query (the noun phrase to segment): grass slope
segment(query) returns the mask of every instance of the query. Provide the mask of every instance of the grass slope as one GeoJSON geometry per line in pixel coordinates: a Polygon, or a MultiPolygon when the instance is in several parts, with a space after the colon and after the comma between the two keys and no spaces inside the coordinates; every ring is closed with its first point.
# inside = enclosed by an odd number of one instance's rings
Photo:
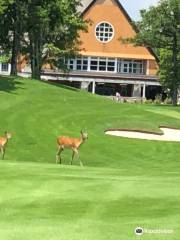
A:
{"type": "MultiPolygon", "coordinates": [[[[132,170],[136,168],[145,169],[163,170],[175,170],[180,167],[180,160],[179,143],[163,142],[136,140],[106,136],[103,132],[109,128],[126,128],[147,130],[154,131],[160,131],[158,125],[164,125],[180,127],[180,112],[179,107],[173,110],[169,107],[146,106],[140,105],[117,104],[109,100],[99,96],[95,96],[76,90],[69,88],[65,88],[32,80],[8,78],[1,78],[0,83],[0,98],[1,102],[0,107],[1,116],[0,121],[0,131],[2,135],[5,129],[13,132],[13,138],[9,145],[7,152],[6,159],[16,161],[33,161],[55,163],[56,145],[56,136],[63,135],[79,136],[79,133],[82,128],[87,128],[89,135],[89,140],[82,147],[80,151],[82,160],[86,166],[111,167],[132,170]],[[176,115],[171,114],[172,110],[176,115]],[[7,82],[11,83],[10,87],[7,82]]],[[[69,164],[71,152],[66,150],[63,154],[65,164],[69,164]]],[[[76,161],[75,164],[80,164],[76,161]]]]}
{"type": "Polygon", "coordinates": [[[13,138],[9,143],[4,161],[0,161],[0,238],[4,240],[39,239],[50,240],[93,240],[120,239],[124,240],[137,239],[134,233],[134,228],[138,226],[153,229],[174,229],[173,235],[155,234],[146,234],[140,239],[155,240],[167,239],[179,240],[180,234],[179,226],[180,218],[179,202],[180,196],[179,185],[180,153],[179,149],[180,143],[148,141],[105,136],[104,130],[111,128],[127,128],[154,131],[160,131],[158,125],[166,125],[174,127],[180,127],[180,109],[164,106],[155,106],[123,104],[118,104],[100,96],[95,96],[70,88],[47,84],[37,81],[18,78],[0,77],[0,130],[1,134],[6,130],[13,132],[13,138]],[[63,151],[63,166],[55,165],[56,139],[58,135],[65,135],[78,136],[81,128],[88,128],[89,138],[79,151],[85,167],[80,169],[79,164],[76,160],[73,167],[68,166],[71,155],[71,151],[63,151]]]}

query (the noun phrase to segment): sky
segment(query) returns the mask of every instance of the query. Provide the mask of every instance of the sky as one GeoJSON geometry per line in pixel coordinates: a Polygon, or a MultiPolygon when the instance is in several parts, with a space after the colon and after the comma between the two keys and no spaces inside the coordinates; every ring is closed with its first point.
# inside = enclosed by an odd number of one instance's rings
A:
{"type": "Polygon", "coordinates": [[[153,5],[156,5],[158,1],[159,0],[120,0],[121,3],[124,7],[128,13],[130,17],[134,20],[138,20],[140,17],[139,10],[143,9],[147,9],[149,7],[153,5]]]}

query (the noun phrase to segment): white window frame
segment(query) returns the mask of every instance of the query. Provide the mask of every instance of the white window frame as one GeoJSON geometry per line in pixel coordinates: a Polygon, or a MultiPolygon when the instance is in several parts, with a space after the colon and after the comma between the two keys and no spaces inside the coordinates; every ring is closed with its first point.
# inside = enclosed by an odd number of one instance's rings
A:
{"type": "Polygon", "coordinates": [[[90,71],[95,72],[102,72],[115,73],[116,71],[116,59],[114,58],[95,57],[91,57],[90,60],[90,71]],[[91,61],[94,61],[92,60],[97,61],[97,65],[91,65],[91,61]],[[109,62],[113,62],[115,64],[112,66],[108,66],[108,64],[109,62]],[[97,66],[97,69],[96,70],[92,70],[91,67],[92,66],[97,66]],[[110,68],[110,67],[114,68],[114,71],[108,71],[108,67],[110,68]],[[100,65],[100,62],[103,62],[104,60],[105,64],[106,65],[100,65]],[[105,67],[105,70],[100,70],[100,67],[105,67]]]}
{"type": "Polygon", "coordinates": [[[75,70],[75,59],[67,59],[67,62],[65,62],[67,66],[67,67],[70,71],[75,70]],[[71,62],[72,60],[72,64],[71,62]],[[71,67],[72,65],[72,69],[71,67]]]}
{"type": "Polygon", "coordinates": [[[74,58],[66,60],[66,64],[69,70],[72,71],[77,71],[92,72],[96,72],[115,73],[119,73],[137,75],[143,75],[144,73],[144,62],[145,61],[141,60],[121,59],[117,58],[100,57],[88,56],[84,56],[80,57],[74,58]],[[96,64],[92,64],[92,60],[96,62],[96,64]],[[77,67],[79,64],[79,70],[77,68],[77,67]],[[127,71],[125,71],[125,68],[127,68],[127,71]],[[110,69],[114,71],[112,71],[108,70],[110,69]],[[79,61],[81,62],[78,64],[78,62],[79,61]],[[86,61],[86,63],[83,62],[86,61]],[[102,70],[99,69],[101,68],[102,70]]]}
{"type": "Polygon", "coordinates": [[[102,21],[98,23],[95,28],[95,36],[98,41],[102,43],[107,43],[109,42],[114,38],[115,32],[114,28],[112,24],[106,21],[102,21]],[[101,34],[103,39],[102,41],[100,38],[100,36],[97,36],[97,31],[98,33],[97,29],[98,27],[100,28],[102,24],[108,24],[109,26],[107,27],[109,31],[110,27],[112,30],[112,32],[108,31],[107,33],[105,30],[106,28],[104,25],[103,29],[104,27],[103,31],[99,31],[99,34],[101,34]],[[105,36],[105,34],[106,34],[108,33],[108,37],[105,36]],[[112,33],[112,35],[110,38],[109,34],[112,33]],[[105,41],[105,38],[107,38],[109,39],[105,41]]]}
{"type": "Polygon", "coordinates": [[[1,72],[6,73],[10,72],[9,71],[9,64],[7,63],[3,63],[2,61],[1,66],[1,72]],[[6,64],[4,65],[8,68],[4,70],[3,68],[3,64],[6,64]]]}
{"type": "Polygon", "coordinates": [[[114,72],[115,74],[116,70],[116,59],[114,58],[107,58],[107,73],[108,72],[114,72]],[[108,63],[109,63],[112,62],[115,64],[113,66],[109,66],[108,63]],[[109,71],[108,68],[109,67],[110,68],[114,68],[114,71],[109,71]]]}
{"type": "Polygon", "coordinates": [[[91,57],[90,59],[90,71],[97,72],[99,71],[99,63],[98,59],[100,58],[97,57],[91,57]],[[91,62],[93,61],[97,61],[97,65],[95,65],[93,64],[92,66],[91,62]],[[91,68],[93,66],[97,68],[96,70],[92,69],[91,68]]]}
{"type": "Polygon", "coordinates": [[[134,60],[126,59],[128,60],[124,59],[118,59],[118,67],[117,71],[120,73],[136,75],[142,75],[144,71],[144,65],[143,60],[134,60]],[[127,64],[127,71],[125,71],[125,64],[127,64]],[[135,67],[135,64],[139,64],[139,67],[135,67]],[[136,71],[136,72],[133,71],[137,70],[136,71]],[[139,73],[138,71],[139,69],[139,73]]]}
{"type": "Polygon", "coordinates": [[[75,70],[80,71],[87,71],[88,69],[88,57],[78,57],[80,58],[76,58],[75,65],[75,70]],[[77,69],[77,66],[80,65],[80,69],[77,69]],[[81,61],[81,64],[78,64],[78,61],[81,61]],[[84,63],[84,61],[87,61],[87,64],[84,63]],[[84,67],[87,67],[87,69],[84,69],[84,67]]]}

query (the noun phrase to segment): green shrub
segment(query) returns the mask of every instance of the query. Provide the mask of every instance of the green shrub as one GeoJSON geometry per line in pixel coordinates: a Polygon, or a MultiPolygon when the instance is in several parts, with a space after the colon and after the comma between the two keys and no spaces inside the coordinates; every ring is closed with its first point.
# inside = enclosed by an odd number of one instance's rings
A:
{"type": "Polygon", "coordinates": [[[161,104],[162,102],[162,98],[161,94],[157,94],[154,101],[155,104],[161,104]]]}
{"type": "Polygon", "coordinates": [[[153,102],[153,100],[151,99],[147,99],[143,102],[146,104],[152,104],[153,102]]]}
{"type": "Polygon", "coordinates": [[[164,100],[164,104],[172,104],[172,99],[171,98],[167,98],[164,100]]]}

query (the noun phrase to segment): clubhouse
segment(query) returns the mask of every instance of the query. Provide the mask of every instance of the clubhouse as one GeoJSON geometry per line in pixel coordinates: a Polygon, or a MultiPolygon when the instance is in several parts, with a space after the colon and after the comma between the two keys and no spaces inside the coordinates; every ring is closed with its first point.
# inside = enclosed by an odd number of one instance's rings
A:
{"type": "MultiPolygon", "coordinates": [[[[129,97],[150,98],[154,98],[161,88],[157,75],[158,67],[158,62],[156,56],[150,48],[140,47],[136,47],[131,44],[124,43],[121,39],[129,38],[135,36],[137,30],[133,26],[132,21],[128,14],[122,5],[118,0],[84,0],[80,9],[85,20],[90,20],[87,32],[80,32],[80,41],[81,43],[79,55],[75,58],[64,60],[69,70],[67,74],[57,70],[52,70],[47,67],[44,68],[42,72],[42,79],[47,80],[55,81],[72,86],[81,88],[94,93],[105,95],[114,95],[117,91],[123,96],[129,97]]],[[[30,67],[26,65],[19,68],[22,76],[30,75],[30,67]]],[[[5,72],[9,72],[10,66],[7,64],[0,64],[0,73],[5,72]]]]}

